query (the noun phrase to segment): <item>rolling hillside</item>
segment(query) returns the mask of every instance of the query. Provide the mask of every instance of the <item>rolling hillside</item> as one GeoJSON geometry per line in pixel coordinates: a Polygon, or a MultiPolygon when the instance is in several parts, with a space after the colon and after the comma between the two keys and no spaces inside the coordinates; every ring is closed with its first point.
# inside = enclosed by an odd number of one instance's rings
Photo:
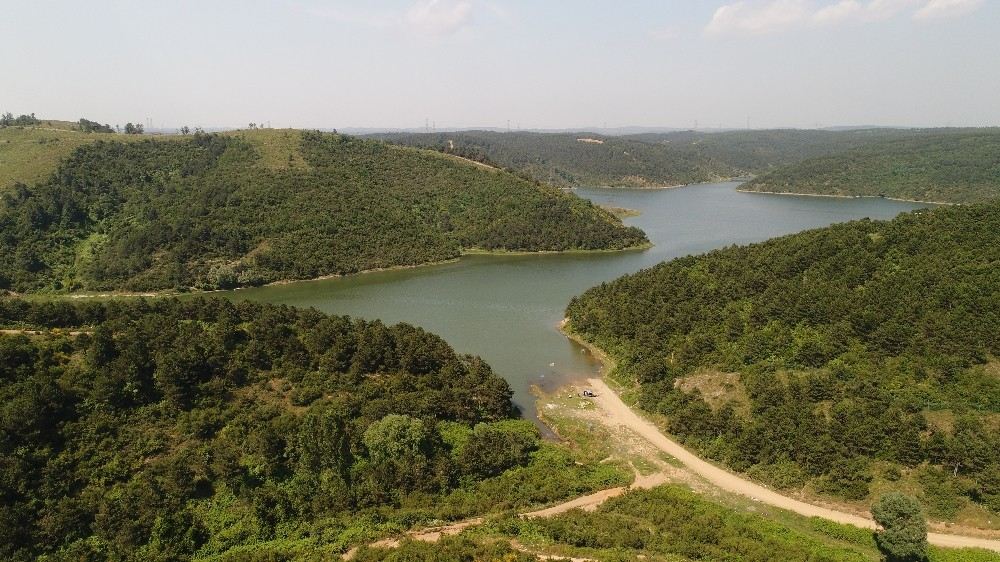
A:
{"type": "Polygon", "coordinates": [[[447,133],[406,133],[373,135],[377,138],[404,145],[429,148],[508,168],[537,180],[567,186],[658,187],[713,181],[762,173],[775,167],[795,163],[807,158],[833,153],[880,139],[904,137],[917,134],[911,131],[880,129],[836,132],[792,130],[737,131],[714,133],[687,132],[653,133],[624,136],[609,136],[586,133],[505,133],[478,131],[447,133]]]}
{"type": "Polygon", "coordinates": [[[912,200],[955,203],[974,203],[1000,197],[1000,129],[931,132],[917,137],[896,139],[869,144],[840,153],[811,159],[767,173],[746,184],[743,189],[756,191],[845,196],[876,196],[912,200]]]}
{"type": "Polygon", "coordinates": [[[667,416],[669,430],[705,454],[778,487],[865,502],[882,490],[897,488],[918,492],[931,516],[992,526],[1000,507],[1000,350],[1000,203],[912,212],[889,222],[859,221],[672,261],[591,289],[571,302],[567,311],[572,329],[619,360],[618,378],[641,386],[641,407],[667,416]]]}
{"type": "Polygon", "coordinates": [[[0,290],[33,291],[200,289],[224,288],[434,262],[458,257],[464,250],[513,251],[614,250],[640,246],[648,242],[640,230],[623,227],[619,219],[581,199],[557,189],[437,153],[319,132],[271,130],[122,141],[96,140],[75,148],[44,181],[7,189],[0,210],[0,290]]]}

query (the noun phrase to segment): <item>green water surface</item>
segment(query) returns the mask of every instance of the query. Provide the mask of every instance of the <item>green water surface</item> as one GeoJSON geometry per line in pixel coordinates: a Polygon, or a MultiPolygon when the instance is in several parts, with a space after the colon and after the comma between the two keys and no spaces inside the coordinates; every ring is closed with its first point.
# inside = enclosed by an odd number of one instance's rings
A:
{"type": "Polygon", "coordinates": [[[518,405],[529,419],[535,415],[530,386],[551,389],[597,372],[599,367],[587,352],[565,338],[557,328],[569,299],[598,284],[679,256],[700,253],[734,244],[745,244],[834,223],[863,218],[886,219],[923,205],[876,199],[844,199],[740,193],[735,182],[661,190],[578,189],[576,193],[599,204],[636,209],[643,214],[625,221],[643,229],[655,246],[648,250],[618,253],[558,254],[519,256],[468,256],[455,263],[234,291],[229,297],[316,308],[325,312],[414,324],[441,335],[460,352],[480,355],[511,384],[518,405]]]}

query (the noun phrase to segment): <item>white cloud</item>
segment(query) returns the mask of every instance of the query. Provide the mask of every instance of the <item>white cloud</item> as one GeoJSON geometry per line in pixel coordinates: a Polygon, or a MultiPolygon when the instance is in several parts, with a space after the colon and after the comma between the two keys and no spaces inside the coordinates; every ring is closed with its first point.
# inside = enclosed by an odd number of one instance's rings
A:
{"type": "Polygon", "coordinates": [[[914,14],[914,18],[920,20],[930,20],[961,16],[973,12],[983,4],[983,0],[930,0],[923,7],[914,14]]]}
{"type": "Polygon", "coordinates": [[[844,0],[824,7],[815,12],[812,18],[814,22],[821,24],[834,24],[849,20],[858,17],[864,10],[864,6],[857,0],[844,0]]]}
{"type": "Polygon", "coordinates": [[[902,13],[918,9],[913,15],[914,19],[928,20],[963,15],[973,11],[983,4],[984,0],[837,0],[833,2],[816,0],[740,0],[717,8],[705,30],[710,35],[744,34],[757,35],[812,26],[828,26],[849,23],[870,23],[888,20],[902,13]]]}
{"type": "Polygon", "coordinates": [[[921,0],[870,0],[866,2],[858,0],[841,0],[841,1],[821,7],[813,15],[812,22],[820,25],[835,24],[845,22],[875,22],[889,19],[908,9],[912,8],[919,4],[921,0]]]}
{"type": "Polygon", "coordinates": [[[741,1],[719,7],[715,12],[712,19],[706,28],[706,32],[713,35],[721,35],[734,33],[753,34],[764,34],[787,29],[804,20],[809,12],[809,7],[805,0],[771,0],[767,2],[759,2],[741,1]]]}
{"type": "Polygon", "coordinates": [[[419,33],[441,36],[442,35],[449,35],[458,31],[472,22],[473,8],[471,2],[463,0],[419,0],[407,11],[405,20],[409,27],[419,33]]]}

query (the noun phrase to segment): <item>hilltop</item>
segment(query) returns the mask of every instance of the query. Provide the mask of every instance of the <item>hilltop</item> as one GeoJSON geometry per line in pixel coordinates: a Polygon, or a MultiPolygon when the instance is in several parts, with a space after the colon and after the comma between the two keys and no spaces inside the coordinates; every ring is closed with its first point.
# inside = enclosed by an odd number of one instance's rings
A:
{"type": "MultiPolygon", "coordinates": [[[[260,130],[222,134],[144,138],[63,132],[47,161],[68,153],[46,179],[31,185],[20,183],[6,190],[0,210],[0,288],[25,291],[216,289],[450,260],[469,250],[514,251],[616,250],[647,244],[642,231],[626,227],[613,215],[561,190],[435,152],[388,145],[382,142],[316,132],[260,130]]],[[[43,165],[31,172],[20,168],[13,177],[43,174],[43,165]]],[[[46,135],[50,132],[24,130],[14,135],[46,135]]]]}
{"type": "Polygon", "coordinates": [[[769,172],[744,185],[744,189],[753,191],[845,196],[875,196],[912,200],[957,203],[974,203],[1000,197],[1000,129],[930,131],[911,137],[880,141],[835,154],[813,158],[769,172]]]}
{"type": "Polygon", "coordinates": [[[627,386],[638,385],[642,408],[666,416],[668,430],[699,452],[779,488],[864,503],[890,488],[918,494],[932,518],[992,527],[1000,508],[1000,382],[997,359],[1000,354],[1000,274],[1000,202],[912,212],[888,222],[864,220],[796,234],[763,243],[674,260],[593,288],[571,302],[567,311],[572,330],[610,353],[619,365],[615,376],[627,386]]]}
{"type": "Polygon", "coordinates": [[[614,136],[589,133],[546,133],[471,131],[440,133],[384,133],[371,136],[403,145],[428,148],[507,168],[537,180],[568,186],[660,187],[713,181],[762,173],[773,168],[821,155],[833,153],[880,139],[905,137],[916,133],[910,131],[881,129],[846,131],[765,130],[708,133],[689,131],[614,136]]]}
{"type": "Polygon", "coordinates": [[[40,121],[36,126],[6,127],[0,128],[0,193],[18,183],[32,184],[46,179],[58,166],[61,161],[69,156],[79,147],[102,140],[130,140],[128,136],[105,133],[86,133],[75,129],[72,123],[63,121],[40,121]]]}

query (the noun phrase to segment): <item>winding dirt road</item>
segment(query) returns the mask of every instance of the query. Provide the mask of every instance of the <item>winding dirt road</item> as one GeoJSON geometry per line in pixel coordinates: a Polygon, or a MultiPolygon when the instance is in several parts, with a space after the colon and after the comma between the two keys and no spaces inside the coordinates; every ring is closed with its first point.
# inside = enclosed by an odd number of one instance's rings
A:
{"type": "MultiPolygon", "coordinates": [[[[641,417],[623,402],[620,398],[602,379],[592,378],[587,382],[598,395],[593,400],[602,412],[601,421],[610,426],[624,426],[637,434],[660,450],[675,458],[693,472],[721,489],[748,497],[755,501],[811,517],[818,517],[867,529],[876,529],[875,523],[871,519],[810,504],[785,496],[716,466],[695,455],[662,433],[655,425],[641,417]]],[[[964,547],[981,548],[1000,552],[1000,541],[974,537],[929,532],[928,540],[931,544],[944,547],[960,548],[964,547]]]]}

